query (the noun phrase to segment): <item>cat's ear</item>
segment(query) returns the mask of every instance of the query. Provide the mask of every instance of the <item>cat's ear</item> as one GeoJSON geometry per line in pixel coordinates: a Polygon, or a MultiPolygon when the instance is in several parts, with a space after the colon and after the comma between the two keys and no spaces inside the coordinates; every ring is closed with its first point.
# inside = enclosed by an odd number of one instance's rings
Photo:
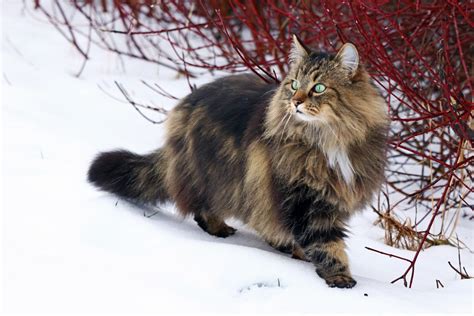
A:
{"type": "Polygon", "coordinates": [[[295,63],[299,62],[304,58],[309,55],[310,51],[310,49],[304,45],[298,37],[297,35],[293,34],[293,41],[292,46],[289,57],[291,63],[295,63]]]}
{"type": "Polygon", "coordinates": [[[338,60],[341,66],[348,71],[351,77],[355,75],[357,71],[359,64],[359,55],[357,49],[354,45],[350,43],[345,43],[340,49],[337,55],[336,56],[336,60],[338,60]]]}

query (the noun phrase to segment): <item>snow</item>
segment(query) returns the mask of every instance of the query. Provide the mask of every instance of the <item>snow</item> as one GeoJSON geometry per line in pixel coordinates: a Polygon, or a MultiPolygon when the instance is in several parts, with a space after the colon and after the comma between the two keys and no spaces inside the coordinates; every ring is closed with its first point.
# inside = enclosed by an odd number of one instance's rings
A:
{"type": "MultiPolygon", "coordinates": [[[[113,84],[116,79],[138,98],[171,108],[175,103],[150,91],[139,80],[157,82],[168,91],[182,98],[189,90],[186,80],[165,69],[131,59],[124,59],[125,71],[117,57],[93,47],[91,59],[78,79],[75,75],[82,65],[82,58],[38,12],[23,9],[22,0],[3,1],[2,74],[2,170],[3,194],[2,215],[3,311],[7,313],[43,313],[48,314],[85,313],[122,313],[129,314],[177,312],[202,313],[266,312],[271,313],[297,312],[301,313],[346,312],[375,313],[390,312],[473,313],[473,280],[461,280],[446,262],[457,264],[457,248],[446,246],[433,247],[421,253],[416,269],[413,289],[404,288],[401,283],[391,284],[406,268],[406,263],[364,249],[369,247],[411,258],[415,252],[391,248],[383,244],[383,230],[373,225],[375,217],[369,209],[352,219],[348,248],[352,271],[359,284],[351,290],[331,289],[315,273],[312,264],[292,259],[274,250],[238,223],[231,223],[239,230],[235,236],[221,239],[206,234],[191,220],[177,217],[173,205],[162,206],[162,211],[150,217],[151,210],[143,210],[105,193],[97,191],[86,182],[86,171],[95,153],[120,147],[144,154],[162,145],[164,126],[149,124],[129,105],[111,97],[123,98],[113,84]],[[442,281],[444,288],[436,289],[436,278],[442,281]]],[[[472,222],[461,218],[457,232],[460,239],[473,248],[472,222]]],[[[474,275],[473,254],[464,248],[461,252],[462,264],[474,275]]],[[[194,82],[199,85],[212,79],[209,75],[204,75],[194,82]]]]}

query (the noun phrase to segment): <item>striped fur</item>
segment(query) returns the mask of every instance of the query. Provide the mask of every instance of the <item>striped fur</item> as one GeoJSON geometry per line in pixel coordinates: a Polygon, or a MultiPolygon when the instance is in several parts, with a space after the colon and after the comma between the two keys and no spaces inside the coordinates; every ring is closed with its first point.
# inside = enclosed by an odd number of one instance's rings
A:
{"type": "Polygon", "coordinates": [[[89,180],[99,188],[142,203],[160,203],[174,200],[182,216],[192,215],[200,227],[212,235],[226,238],[236,230],[226,225],[225,220],[231,217],[239,219],[257,232],[274,247],[291,252],[297,257],[313,262],[319,276],[325,279],[329,286],[354,287],[345,250],[346,223],[351,214],[367,205],[382,183],[385,160],[384,154],[388,122],[384,109],[385,105],[363,68],[359,67],[355,73],[348,73],[337,56],[312,52],[300,45],[301,52],[297,55],[288,76],[281,85],[267,84],[254,75],[238,75],[222,78],[197,89],[181,101],[170,114],[167,123],[167,138],[164,147],[148,155],[140,156],[123,151],[100,154],[89,169],[89,180]],[[295,77],[302,83],[298,96],[304,99],[305,120],[299,119],[292,109],[292,99],[295,94],[288,85],[295,77]],[[325,83],[328,88],[327,94],[315,96],[308,90],[316,81],[325,83]]]}

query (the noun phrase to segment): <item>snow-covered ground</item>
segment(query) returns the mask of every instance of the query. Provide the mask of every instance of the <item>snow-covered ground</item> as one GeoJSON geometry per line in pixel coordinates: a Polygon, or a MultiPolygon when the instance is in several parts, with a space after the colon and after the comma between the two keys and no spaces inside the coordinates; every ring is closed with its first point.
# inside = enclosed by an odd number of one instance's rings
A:
{"type": "MultiPolygon", "coordinates": [[[[423,252],[416,267],[414,289],[405,289],[401,283],[389,284],[406,269],[406,263],[368,251],[366,246],[412,258],[413,252],[389,248],[383,244],[383,231],[373,225],[374,215],[368,210],[352,220],[348,251],[357,286],[351,290],[331,289],[315,273],[312,264],[292,259],[275,251],[238,223],[232,224],[239,229],[235,236],[221,239],[205,234],[192,220],[175,217],[172,204],[152,217],[145,216],[142,210],[106,193],[98,192],[86,182],[86,171],[91,160],[97,152],[122,147],[142,154],[160,146],[163,140],[163,126],[149,124],[127,104],[114,99],[108,93],[123,99],[114,85],[115,79],[123,84],[138,97],[172,108],[173,102],[150,91],[140,83],[141,79],[158,83],[173,94],[183,96],[189,91],[187,83],[169,71],[134,60],[124,59],[125,72],[119,58],[95,48],[81,76],[75,77],[82,64],[82,58],[39,13],[24,10],[21,0],[4,0],[2,11],[2,74],[3,188],[2,215],[3,311],[9,313],[111,313],[214,312],[218,313],[249,312],[298,312],[302,313],[341,312],[381,313],[390,312],[473,313],[473,280],[461,280],[446,262],[457,263],[457,249],[447,246],[433,247],[423,252]],[[444,284],[444,288],[436,289],[436,278],[444,284]]],[[[459,237],[473,249],[472,222],[461,220],[458,230],[459,237]]],[[[461,250],[462,263],[474,275],[473,256],[468,250],[461,250]]],[[[211,80],[208,75],[195,80],[198,85],[211,80]]]]}

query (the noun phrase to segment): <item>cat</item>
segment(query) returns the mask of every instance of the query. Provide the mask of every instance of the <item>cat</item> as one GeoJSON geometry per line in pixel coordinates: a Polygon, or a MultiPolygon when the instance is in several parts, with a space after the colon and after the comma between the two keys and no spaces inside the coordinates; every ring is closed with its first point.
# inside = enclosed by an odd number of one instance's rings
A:
{"type": "Polygon", "coordinates": [[[182,216],[192,215],[199,226],[208,233],[220,237],[228,237],[237,231],[224,222],[229,218],[237,218],[257,232],[264,240],[277,249],[291,251],[295,257],[313,262],[318,275],[331,287],[352,288],[356,283],[351,274],[345,248],[346,227],[349,216],[367,205],[384,180],[386,138],[389,124],[385,102],[362,65],[356,47],[348,42],[335,55],[312,51],[294,35],[288,74],[279,85],[266,82],[253,74],[233,75],[218,79],[195,90],[181,100],[167,117],[167,135],[164,147],[146,155],[139,155],[123,150],[101,153],[95,158],[88,172],[88,180],[101,189],[137,203],[148,204],[175,202],[182,216]]]}

